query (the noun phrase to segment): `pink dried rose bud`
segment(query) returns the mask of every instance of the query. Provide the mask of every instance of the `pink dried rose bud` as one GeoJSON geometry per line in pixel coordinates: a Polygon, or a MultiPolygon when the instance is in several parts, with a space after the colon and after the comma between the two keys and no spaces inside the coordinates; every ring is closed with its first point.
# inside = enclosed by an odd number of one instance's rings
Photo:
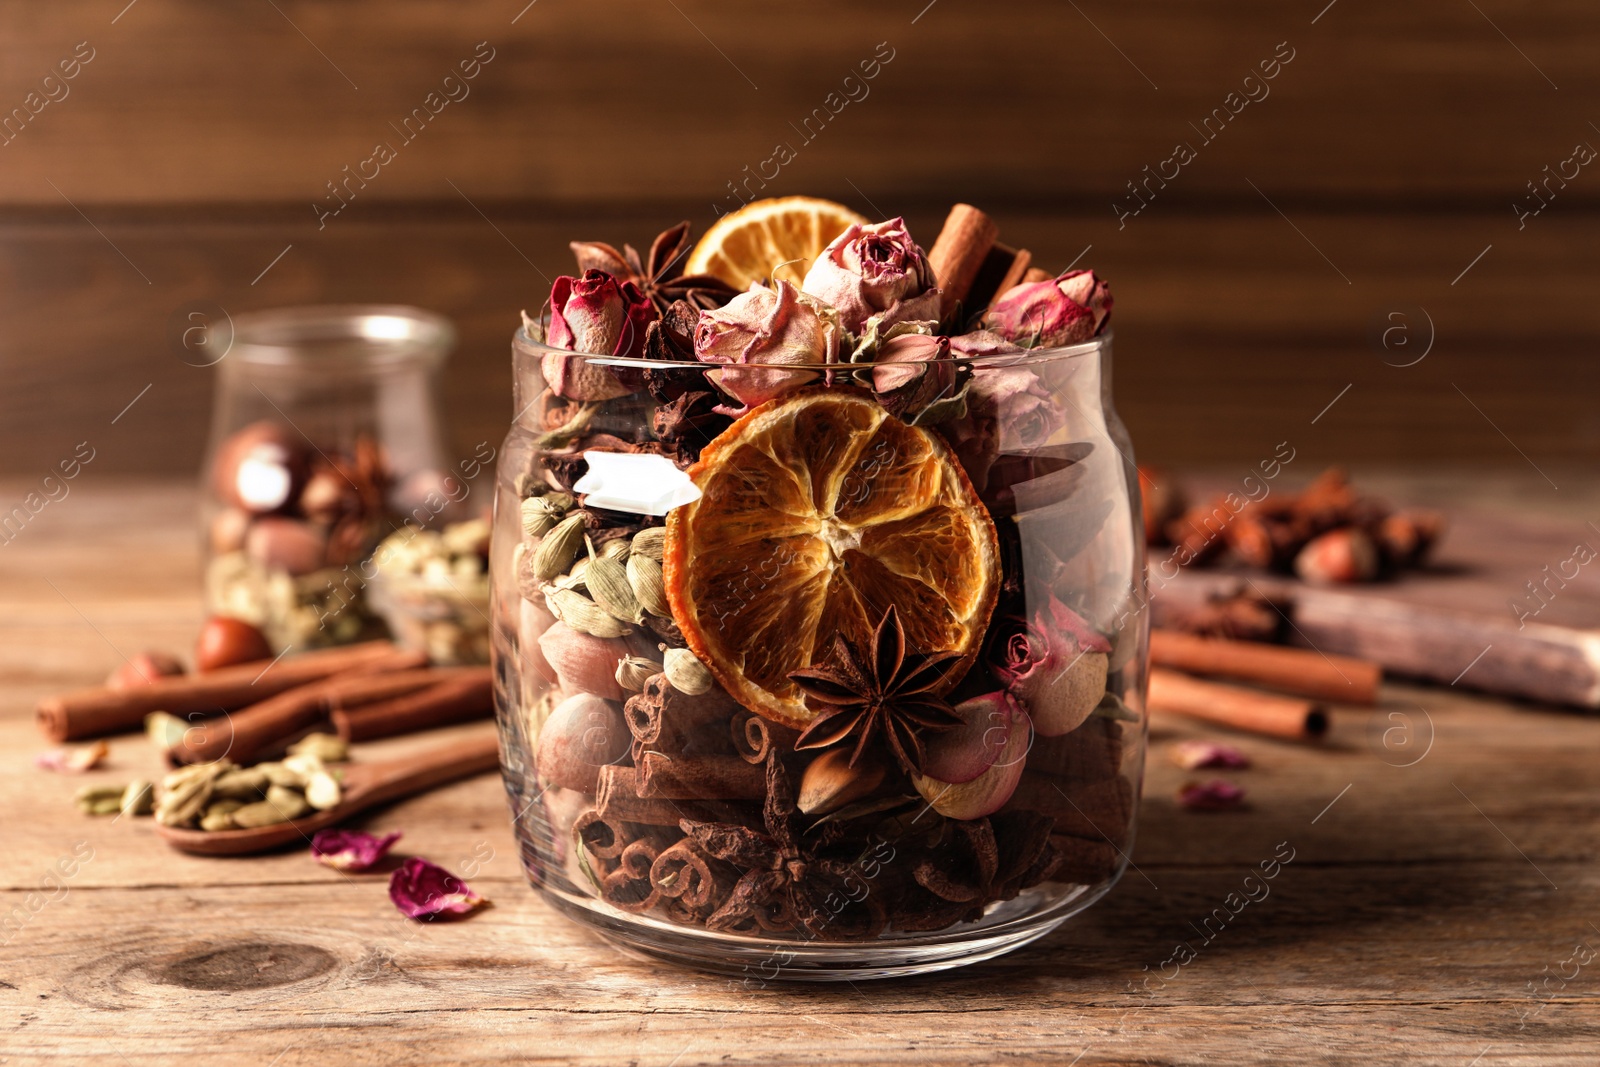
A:
{"type": "Polygon", "coordinates": [[[1113,301],[1108,284],[1089,269],[1066,272],[1053,280],[1017,285],[1006,291],[983,316],[982,324],[1010,341],[1029,347],[1055,347],[1088,341],[1101,332],[1110,317],[1113,301]]]}
{"type": "Polygon", "coordinates": [[[694,335],[694,356],[702,362],[727,365],[727,369],[709,372],[713,382],[740,402],[742,409],[718,409],[735,414],[788,392],[818,377],[817,372],[776,369],[772,366],[835,364],[839,353],[839,326],[835,310],[779,279],[776,291],[756,284],[720,308],[701,311],[694,335]]]}
{"type": "Polygon", "coordinates": [[[882,327],[903,321],[940,319],[938,283],[923,249],[911,238],[901,217],[877,224],[853,224],[819,255],[802,282],[802,290],[838,309],[841,328],[859,334],[867,319],[883,314],[882,327]]]}
{"type": "Polygon", "coordinates": [[[439,866],[419,857],[411,857],[392,874],[389,889],[391,900],[402,913],[415,920],[467,914],[487,901],[464,882],[439,866]]]}
{"type": "Polygon", "coordinates": [[[1176,743],[1169,750],[1174,763],[1185,770],[1210,769],[1245,769],[1251,766],[1250,758],[1234,746],[1206,741],[1190,740],[1176,743]]]}
{"type": "Polygon", "coordinates": [[[1244,789],[1224,779],[1215,779],[1204,782],[1189,782],[1179,788],[1178,804],[1185,809],[1201,811],[1217,811],[1236,810],[1241,808],[1246,794],[1244,789]]]}
{"type": "MultiPolygon", "coordinates": [[[[579,278],[560,276],[553,285],[545,341],[548,346],[574,352],[622,358],[641,358],[647,325],[658,316],[652,303],[632,282],[621,281],[602,271],[590,269],[579,278]]],[[[579,401],[600,401],[628,395],[632,391],[620,382],[611,369],[580,359],[551,354],[545,355],[540,366],[546,382],[557,395],[579,401]]]]}
{"type": "Polygon", "coordinates": [[[36,754],[34,760],[35,766],[41,769],[69,773],[82,773],[97,767],[109,754],[109,745],[102,740],[89,745],[61,747],[36,754]]]}
{"type": "Polygon", "coordinates": [[[147,685],[160,678],[184,674],[184,667],[177,657],[169,653],[157,651],[147,651],[136,654],[112,671],[105,683],[108,688],[121,691],[147,685]]]}
{"type": "Polygon", "coordinates": [[[923,410],[931,403],[954,394],[957,374],[955,364],[950,361],[950,338],[912,333],[895,337],[879,345],[871,375],[873,391],[887,411],[899,418],[923,410]]]}
{"type": "Polygon", "coordinates": [[[1001,622],[1006,628],[994,645],[996,675],[1029,712],[1035,731],[1042,736],[1059,736],[1073,731],[1087,719],[1104,696],[1109,664],[1110,642],[1068,607],[1052,596],[1027,624],[1014,619],[1001,622]]]}
{"type": "Polygon", "coordinates": [[[361,831],[321,830],[314,835],[311,842],[312,857],[318,862],[335,869],[348,872],[365,872],[377,864],[401,837],[401,832],[393,832],[381,837],[361,831]]]}
{"type": "MultiPolygon", "coordinates": [[[[1038,376],[1026,367],[975,366],[966,398],[970,417],[950,424],[947,434],[959,460],[980,493],[986,489],[991,468],[1000,454],[1028,454],[1048,444],[1067,425],[1065,411],[1038,376]]],[[[957,345],[964,338],[952,338],[952,349],[965,354],[957,345]]]]}
{"type": "Polygon", "coordinates": [[[998,691],[963,702],[955,707],[967,726],[929,739],[925,775],[912,775],[913,786],[935,811],[951,819],[972,820],[997,812],[1010,799],[1020,781],[1034,733],[1027,712],[1006,692],[998,691]],[[983,767],[970,777],[966,776],[979,765],[983,767]]]}
{"type": "Polygon", "coordinates": [[[601,767],[622,762],[630,751],[632,737],[622,713],[615,704],[590,694],[578,694],[569,697],[555,707],[540,728],[535,757],[539,773],[548,784],[592,794],[597,791],[601,767]]]}

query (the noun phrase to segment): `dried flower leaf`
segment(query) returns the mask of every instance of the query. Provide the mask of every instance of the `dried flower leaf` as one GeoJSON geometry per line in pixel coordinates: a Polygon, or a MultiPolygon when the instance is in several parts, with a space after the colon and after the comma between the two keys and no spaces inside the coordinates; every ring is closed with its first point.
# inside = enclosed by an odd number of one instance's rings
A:
{"type": "Polygon", "coordinates": [[[443,868],[420,857],[410,857],[392,875],[389,888],[390,898],[398,909],[409,918],[424,919],[467,914],[486,902],[485,898],[476,893],[465,883],[443,868]]]}
{"type": "Polygon", "coordinates": [[[1169,751],[1174,763],[1186,770],[1209,769],[1244,769],[1252,765],[1249,757],[1234,746],[1207,741],[1189,740],[1175,743],[1169,751]]]}
{"type": "Polygon", "coordinates": [[[39,753],[34,757],[35,766],[41,769],[67,773],[82,773],[97,767],[109,754],[109,745],[102,740],[86,746],[66,746],[39,753]]]}
{"type": "Polygon", "coordinates": [[[1241,808],[1246,794],[1244,789],[1224,779],[1214,779],[1204,782],[1191,782],[1183,784],[1178,793],[1178,802],[1181,807],[1191,810],[1206,811],[1236,810],[1241,808]]]}
{"type": "Polygon", "coordinates": [[[403,835],[398,831],[381,837],[361,831],[323,830],[315,834],[311,843],[312,856],[318,862],[335,869],[350,872],[363,872],[374,866],[403,835]]]}

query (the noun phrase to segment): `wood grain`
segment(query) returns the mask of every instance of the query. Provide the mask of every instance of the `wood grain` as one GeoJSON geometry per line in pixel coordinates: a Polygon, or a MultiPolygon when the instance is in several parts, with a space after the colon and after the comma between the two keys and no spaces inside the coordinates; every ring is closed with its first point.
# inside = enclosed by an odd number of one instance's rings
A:
{"type": "MultiPolygon", "coordinates": [[[[835,988],[750,987],[628,958],[547,908],[523,882],[498,780],[486,775],[372,813],[367,829],[405,831],[399,852],[425,855],[466,876],[494,905],[463,922],[421,925],[399,918],[385,897],[385,874],[342,876],[297,853],[212,860],[169,853],[146,820],[88,819],[70,808],[77,785],[156,773],[157,757],[138,737],[113,738],[110,764],[84,778],[34,771],[31,703],[44,688],[92,682],[115,655],[106,644],[176,643],[196,619],[192,490],[119,487],[69,498],[51,527],[0,552],[0,592],[13,609],[0,625],[0,803],[14,815],[0,844],[0,915],[28,916],[0,934],[0,1054],[19,1064],[104,1060],[133,1064],[390,1062],[711,1064],[728,1062],[957,1064],[1015,1062],[1238,1064],[1589,1064],[1600,1047],[1600,991],[1591,965],[1541,1000],[1529,994],[1586,940],[1599,907],[1592,721],[1445,690],[1386,684],[1377,709],[1336,710],[1330,740],[1319,749],[1231,736],[1256,765],[1231,776],[1249,791],[1247,810],[1226,816],[1182,812],[1171,798],[1186,774],[1167,759],[1172,741],[1215,735],[1181,722],[1154,735],[1133,867],[1108,898],[1050,937],[1015,954],[948,975],[835,988]],[[1293,855],[1261,898],[1206,938],[1195,930],[1286,842],[1293,855]],[[139,513],[143,566],[106,572],[96,561],[131,537],[117,519],[139,513]],[[45,878],[58,859],[91,851],[60,890],[45,878]],[[1180,941],[1197,953],[1185,966],[1170,962],[1180,941]]],[[[1509,491],[1413,477],[1393,484],[1437,503],[1509,491]]],[[[433,743],[417,736],[359,746],[361,759],[379,759],[433,743]]],[[[1592,511],[1600,499],[1575,492],[1563,506],[1592,511]]]]}

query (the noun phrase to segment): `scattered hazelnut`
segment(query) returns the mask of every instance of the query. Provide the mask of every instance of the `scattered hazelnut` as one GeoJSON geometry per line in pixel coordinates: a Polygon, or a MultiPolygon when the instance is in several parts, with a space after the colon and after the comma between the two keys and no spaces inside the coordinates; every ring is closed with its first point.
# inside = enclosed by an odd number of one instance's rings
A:
{"type": "Polygon", "coordinates": [[[1371,537],[1362,528],[1344,527],[1327,532],[1307,543],[1295,560],[1295,571],[1303,579],[1314,584],[1344,584],[1370,581],[1377,576],[1379,561],[1378,551],[1371,537]]]}
{"type": "Polygon", "coordinates": [[[270,659],[274,653],[260,630],[244,621],[223,616],[212,616],[203,624],[196,646],[195,660],[197,670],[204,672],[233,664],[270,659]]]}

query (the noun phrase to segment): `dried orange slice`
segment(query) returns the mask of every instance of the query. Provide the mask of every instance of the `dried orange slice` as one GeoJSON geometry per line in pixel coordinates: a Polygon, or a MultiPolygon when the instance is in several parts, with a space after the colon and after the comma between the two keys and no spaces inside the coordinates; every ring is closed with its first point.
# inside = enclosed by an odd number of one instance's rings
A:
{"type": "Polygon", "coordinates": [[[993,522],[955,458],[938,436],[892,417],[871,397],[852,389],[820,388],[768,401],[743,416],[709,445],[689,472],[702,497],[669,513],[663,565],[667,598],[687,642],[731,696],[766,718],[801,728],[816,716],[788,675],[822,657],[837,632],[867,648],[874,628],[893,604],[906,631],[908,652],[958,651],[974,660],[999,592],[998,540],[993,522]]]}
{"type": "Polygon", "coordinates": [[[702,237],[686,259],[685,274],[711,273],[743,292],[754,282],[769,283],[775,274],[799,287],[813,260],[852,224],[868,222],[865,218],[841,204],[817,198],[796,196],[755,201],[720,218],[702,237]]]}

